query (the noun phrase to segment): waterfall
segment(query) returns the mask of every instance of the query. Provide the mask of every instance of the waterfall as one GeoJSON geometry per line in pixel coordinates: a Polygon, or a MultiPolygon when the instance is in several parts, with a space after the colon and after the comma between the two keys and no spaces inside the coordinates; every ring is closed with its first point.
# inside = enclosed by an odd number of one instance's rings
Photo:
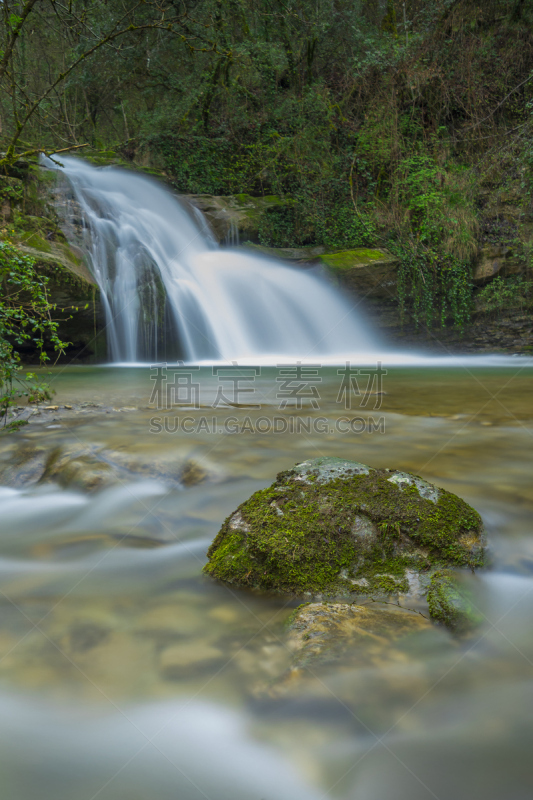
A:
{"type": "Polygon", "coordinates": [[[119,168],[96,168],[79,159],[61,156],[61,167],[49,159],[42,159],[48,168],[61,169],[72,187],[77,217],[82,219],[83,245],[92,272],[99,286],[106,315],[110,359],[115,362],[139,362],[178,359],[189,361],[242,360],[289,358],[340,360],[376,350],[375,335],[360,314],[326,279],[311,269],[293,268],[238,249],[218,248],[205,221],[153,179],[119,168]]]}

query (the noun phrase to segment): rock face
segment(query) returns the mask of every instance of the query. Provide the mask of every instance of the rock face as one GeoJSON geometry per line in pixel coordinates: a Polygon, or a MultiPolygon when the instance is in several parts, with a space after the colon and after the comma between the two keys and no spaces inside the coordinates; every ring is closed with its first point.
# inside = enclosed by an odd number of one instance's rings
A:
{"type": "Polygon", "coordinates": [[[425,657],[437,646],[442,658],[443,648],[449,641],[448,634],[442,630],[438,631],[431,621],[420,613],[411,610],[377,602],[362,604],[332,603],[307,603],[296,609],[288,620],[285,647],[291,654],[290,663],[280,675],[255,687],[256,697],[284,701],[304,696],[307,701],[329,702],[333,696],[347,708],[362,716],[376,708],[395,708],[400,696],[409,706],[426,693],[432,684],[427,679],[421,653],[425,657]],[[405,674],[409,674],[409,681],[405,681],[405,674]]]}
{"type": "MultiPolygon", "coordinates": [[[[65,192],[69,191],[65,181],[59,174],[32,164],[24,181],[19,181],[18,189],[26,198],[24,203],[5,204],[0,211],[4,224],[9,229],[9,241],[25,256],[29,256],[35,260],[37,270],[48,278],[47,292],[49,300],[56,307],[53,316],[58,323],[60,336],[67,344],[64,357],[70,362],[74,359],[84,360],[92,356],[99,358],[105,357],[106,351],[103,311],[96,282],[84,260],[82,252],[75,244],[69,244],[66,234],[62,231],[57,218],[61,203],[66,207],[65,192]]],[[[37,358],[37,352],[32,341],[17,347],[25,363],[33,363],[37,358]]]]}
{"type": "Polygon", "coordinates": [[[220,243],[238,244],[239,239],[257,242],[259,238],[259,231],[263,217],[269,210],[288,205],[293,201],[276,196],[254,197],[246,194],[240,194],[229,196],[195,195],[182,195],[183,200],[201,211],[205,216],[215,236],[220,243]]]}
{"type": "Polygon", "coordinates": [[[256,253],[293,264],[300,264],[304,266],[319,265],[325,267],[339,285],[357,293],[376,298],[396,298],[398,259],[385,251],[369,248],[330,252],[323,246],[292,248],[276,248],[253,244],[245,244],[244,247],[256,253]]]}
{"type": "Polygon", "coordinates": [[[514,253],[513,249],[505,245],[493,245],[483,247],[480,252],[479,257],[473,269],[472,277],[475,283],[483,285],[498,275],[506,277],[510,275],[518,274],[523,271],[523,261],[514,253]]]}
{"type": "Polygon", "coordinates": [[[473,569],[483,564],[483,526],[479,514],[460,498],[413,475],[395,470],[375,469],[360,463],[334,458],[318,458],[298,465],[291,470],[279,474],[271,487],[257,492],[227,519],[208,551],[209,562],[203,570],[217,579],[240,586],[252,587],[306,597],[344,597],[356,594],[381,597],[397,594],[425,594],[432,572],[444,566],[467,566],[473,569]]]}
{"type": "Polygon", "coordinates": [[[249,242],[242,245],[243,249],[248,250],[256,255],[263,255],[267,257],[293,264],[303,264],[308,266],[319,262],[320,257],[326,254],[327,250],[325,246],[294,247],[286,248],[275,248],[249,242]]]}

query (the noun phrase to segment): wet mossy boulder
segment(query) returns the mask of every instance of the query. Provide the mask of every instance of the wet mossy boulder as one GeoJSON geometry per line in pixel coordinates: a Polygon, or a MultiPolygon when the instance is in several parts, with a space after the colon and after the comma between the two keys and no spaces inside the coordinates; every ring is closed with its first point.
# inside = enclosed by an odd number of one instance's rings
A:
{"type": "Polygon", "coordinates": [[[355,594],[382,597],[397,594],[425,594],[432,573],[437,569],[449,566],[476,568],[483,565],[484,541],[482,521],[478,513],[460,498],[413,475],[396,470],[375,469],[360,463],[334,458],[319,458],[296,465],[293,469],[279,474],[271,487],[257,492],[228,517],[208,551],[209,562],[203,570],[216,579],[239,586],[280,592],[303,597],[344,597],[355,594]]]}
{"type": "Polygon", "coordinates": [[[320,260],[338,280],[339,284],[358,293],[378,297],[390,297],[395,296],[397,285],[397,272],[399,265],[399,260],[391,254],[383,250],[364,248],[353,250],[324,254],[320,256],[320,260]]]}

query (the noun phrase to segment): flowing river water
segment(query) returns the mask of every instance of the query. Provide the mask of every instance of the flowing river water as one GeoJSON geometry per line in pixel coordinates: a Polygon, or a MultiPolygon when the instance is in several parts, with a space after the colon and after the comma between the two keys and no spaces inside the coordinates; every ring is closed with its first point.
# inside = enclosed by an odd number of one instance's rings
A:
{"type": "Polygon", "coordinates": [[[196,409],[163,391],[165,380],[148,368],[74,367],[52,369],[51,380],[57,393],[48,410],[41,408],[22,431],[0,437],[0,768],[4,796],[10,800],[176,800],[307,800],[337,798],[360,800],[493,800],[530,798],[532,793],[533,601],[532,365],[529,359],[508,359],[500,367],[481,360],[456,365],[390,368],[375,392],[347,410],[336,367],[323,368],[308,399],[285,402],[278,369],[264,368],[237,385],[207,366],[190,373],[200,392],[196,409]],[[459,640],[437,626],[425,628],[402,647],[376,641],[356,644],[334,661],[293,673],[285,625],[297,602],[218,585],[201,574],[207,548],[228,513],[292,464],[322,454],[411,471],[462,496],[482,514],[488,532],[492,566],[484,575],[466,576],[485,621],[473,635],[459,640]],[[252,386],[255,392],[228,398],[234,387],[252,386]]]}

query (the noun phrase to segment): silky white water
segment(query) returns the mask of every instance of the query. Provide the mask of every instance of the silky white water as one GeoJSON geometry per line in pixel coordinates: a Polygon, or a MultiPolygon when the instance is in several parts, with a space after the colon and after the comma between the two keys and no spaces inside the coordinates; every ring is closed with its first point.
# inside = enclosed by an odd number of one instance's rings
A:
{"type": "MultiPolygon", "coordinates": [[[[61,157],[61,168],[71,184],[85,227],[84,244],[90,266],[101,292],[106,315],[109,356],[113,362],[137,362],[179,358],[189,361],[208,360],[238,360],[277,356],[305,358],[353,356],[376,350],[377,338],[360,312],[320,275],[240,251],[218,248],[199,212],[190,214],[169,191],[145,176],[115,168],[96,168],[78,159],[61,157]]],[[[57,163],[45,158],[44,165],[58,169],[57,163]]]]}

